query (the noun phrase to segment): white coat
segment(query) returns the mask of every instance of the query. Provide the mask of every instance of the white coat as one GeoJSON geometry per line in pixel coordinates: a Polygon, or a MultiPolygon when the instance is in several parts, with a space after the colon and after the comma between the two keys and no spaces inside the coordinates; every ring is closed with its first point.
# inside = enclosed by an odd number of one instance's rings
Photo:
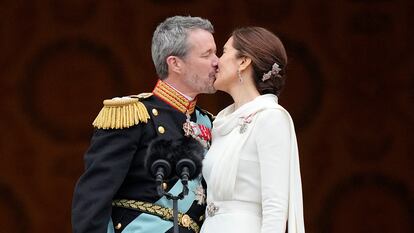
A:
{"type": "Polygon", "coordinates": [[[212,138],[212,144],[203,162],[203,175],[207,183],[207,205],[206,218],[200,233],[284,233],[288,224],[288,233],[305,233],[304,226],[301,182],[298,151],[295,132],[292,119],[287,111],[279,105],[275,95],[267,94],[257,97],[234,111],[234,104],[229,106],[220,112],[213,123],[212,138]]]}

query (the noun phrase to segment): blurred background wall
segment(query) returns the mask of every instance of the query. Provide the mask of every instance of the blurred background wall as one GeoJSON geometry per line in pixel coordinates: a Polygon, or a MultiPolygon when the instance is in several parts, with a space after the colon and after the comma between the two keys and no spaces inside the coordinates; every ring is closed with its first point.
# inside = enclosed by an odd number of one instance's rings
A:
{"type": "MultiPolygon", "coordinates": [[[[151,91],[157,79],[150,55],[150,45],[152,34],[157,24],[169,16],[179,14],[205,17],[211,20],[216,29],[215,37],[218,48],[222,47],[232,29],[239,26],[254,25],[266,27],[280,36],[287,47],[290,63],[286,88],[279,102],[290,111],[295,122],[300,149],[306,226],[309,233],[362,233],[414,232],[414,178],[413,129],[414,116],[413,1],[406,0],[185,0],[0,0],[0,105],[2,110],[0,116],[0,232],[28,233],[71,232],[70,209],[74,184],[83,171],[83,155],[88,145],[92,130],[91,123],[101,107],[103,99],[112,97],[151,91]]],[[[226,94],[200,96],[199,104],[214,114],[232,102],[226,94]]]]}

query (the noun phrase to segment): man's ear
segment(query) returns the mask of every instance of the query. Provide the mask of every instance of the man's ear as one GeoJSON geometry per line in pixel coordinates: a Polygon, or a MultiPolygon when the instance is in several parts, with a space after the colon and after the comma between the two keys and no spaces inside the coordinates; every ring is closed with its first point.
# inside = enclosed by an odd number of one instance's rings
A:
{"type": "Polygon", "coordinates": [[[179,58],[175,56],[168,56],[166,60],[170,71],[177,73],[180,73],[182,68],[182,60],[179,58]]]}
{"type": "Polygon", "coordinates": [[[242,57],[241,59],[240,57],[239,68],[240,72],[241,72],[247,69],[248,66],[249,68],[249,64],[250,66],[252,61],[251,58],[247,57],[242,57]]]}

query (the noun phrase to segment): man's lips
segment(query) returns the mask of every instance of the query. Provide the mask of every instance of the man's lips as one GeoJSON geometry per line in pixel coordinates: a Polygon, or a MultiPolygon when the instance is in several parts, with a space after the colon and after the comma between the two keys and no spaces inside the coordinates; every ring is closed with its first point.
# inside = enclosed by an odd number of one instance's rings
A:
{"type": "Polygon", "coordinates": [[[214,72],[210,73],[209,77],[212,78],[216,79],[217,72],[214,72]]]}

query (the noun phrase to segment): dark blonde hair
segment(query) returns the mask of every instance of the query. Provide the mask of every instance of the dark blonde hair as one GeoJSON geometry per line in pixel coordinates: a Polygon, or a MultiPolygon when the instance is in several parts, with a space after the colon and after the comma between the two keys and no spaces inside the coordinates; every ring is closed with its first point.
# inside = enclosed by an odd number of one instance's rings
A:
{"type": "Polygon", "coordinates": [[[252,61],[253,75],[256,86],[260,94],[264,94],[271,93],[279,96],[284,86],[286,77],[287,58],[286,51],[280,39],[276,35],[264,28],[260,27],[246,27],[240,28],[232,32],[233,42],[233,46],[238,52],[237,57],[249,57],[252,61]],[[273,63],[277,63],[281,69],[277,75],[272,75],[270,79],[263,81],[262,80],[264,74],[272,70],[273,63]]]}

